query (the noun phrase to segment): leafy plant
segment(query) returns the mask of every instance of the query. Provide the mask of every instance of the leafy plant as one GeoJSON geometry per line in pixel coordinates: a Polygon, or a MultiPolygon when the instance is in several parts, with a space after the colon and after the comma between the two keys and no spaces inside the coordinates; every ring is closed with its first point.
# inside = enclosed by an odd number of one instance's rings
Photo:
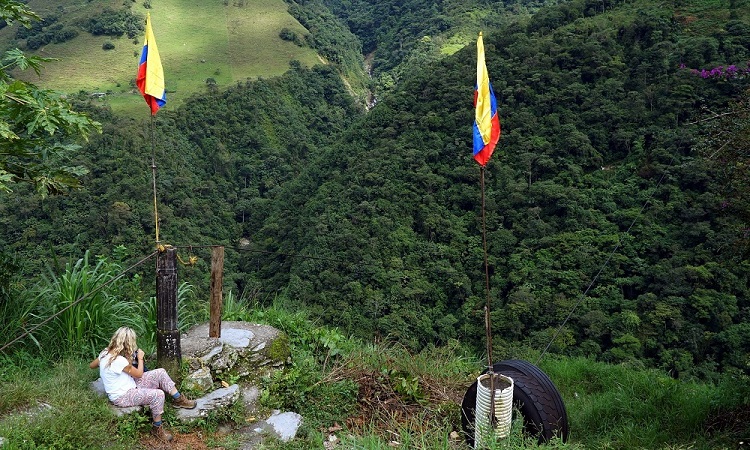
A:
{"type": "Polygon", "coordinates": [[[64,273],[57,275],[51,270],[38,294],[39,307],[35,315],[39,322],[55,317],[41,328],[39,340],[44,351],[54,355],[72,354],[86,356],[96,354],[109,340],[113,332],[122,325],[138,329],[139,322],[136,307],[127,299],[117,298],[115,287],[105,288],[114,282],[121,269],[119,265],[110,263],[106,258],[99,258],[95,266],[91,264],[89,252],[85,252],[84,257],[75,262],[66,264],[64,273]]]}
{"type": "Polygon", "coordinates": [[[345,342],[345,338],[336,327],[332,329],[325,327],[321,327],[313,330],[312,335],[322,348],[325,354],[317,356],[322,359],[322,370],[324,373],[330,360],[336,358],[344,350],[343,345],[345,342]]]}
{"type": "Polygon", "coordinates": [[[420,387],[420,382],[419,377],[397,370],[386,370],[385,373],[390,379],[394,391],[402,395],[407,401],[416,402],[422,402],[425,398],[425,392],[420,387]]]}
{"type": "MultiPolygon", "coordinates": [[[[0,117],[0,191],[9,191],[13,183],[24,182],[33,184],[40,195],[63,192],[67,188],[80,186],[78,178],[87,171],[81,166],[68,166],[68,159],[77,146],[62,144],[51,139],[69,136],[86,139],[92,131],[101,131],[101,125],[82,114],[72,110],[69,103],[60,94],[40,89],[33,84],[13,79],[11,71],[31,68],[39,75],[42,63],[51,59],[25,55],[19,49],[13,49],[5,52],[0,64],[0,117]]],[[[42,19],[23,3],[13,0],[0,0],[0,20],[9,23],[16,21],[28,28],[42,19]]]]}
{"type": "Polygon", "coordinates": [[[119,435],[124,436],[134,436],[141,432],[150,430],[152,421],[149,413],[142,413],[133,413],[124,415],[117,423],[117,430],[119,435]]]}

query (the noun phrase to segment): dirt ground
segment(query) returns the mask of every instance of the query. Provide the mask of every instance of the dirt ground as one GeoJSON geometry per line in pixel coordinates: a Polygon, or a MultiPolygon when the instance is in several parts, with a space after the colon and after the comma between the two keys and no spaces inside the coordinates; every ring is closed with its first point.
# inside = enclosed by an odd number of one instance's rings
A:
{"type": "Polygon", "coordinates": [[[185,433],[179,433],[173,430],[170,430],[174,437],[172,442],[168,443],[164,443],[153,436],[146,434],[140,441],[142,448],[160,450],[206,450],[210,448],[214,450],[222,450],[222,447],[208,447],[205,442],[206,436],[199,432],[185,433]]]}

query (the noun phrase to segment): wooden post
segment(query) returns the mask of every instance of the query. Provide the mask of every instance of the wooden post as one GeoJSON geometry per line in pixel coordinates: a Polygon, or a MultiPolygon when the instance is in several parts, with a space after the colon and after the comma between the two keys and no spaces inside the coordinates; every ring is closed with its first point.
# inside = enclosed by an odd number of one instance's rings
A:
{"type": "Polygon", "coordinates": [[[223,300],[222,293],[223,276],[224,250],[224,246],[217,246],[212,248],[211,269],[211,277],[210,288],[211,292],[210,307],[209,337],[218,338],[221,336],[221,324],[222,304],[223,300]]]}
{"type": "Polygon", "coordinates": [[[163,368],[175,379],[179,374],[181,359],[181,353],[180,334],[178,328],[177,305],[177,278],[176,249],[172,247],[166,247],[163,251],[159,251],[157,258],[157,278],[156,282],[157,298],[157,355],[158,365],[163,368]]]}

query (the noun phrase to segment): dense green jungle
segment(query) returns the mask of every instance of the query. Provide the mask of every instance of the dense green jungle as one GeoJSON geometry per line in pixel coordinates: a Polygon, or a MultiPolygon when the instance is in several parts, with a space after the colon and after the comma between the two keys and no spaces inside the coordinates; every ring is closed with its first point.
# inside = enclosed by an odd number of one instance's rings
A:
{"type": "MultiPolygon", "coordinates": [[[[4,302],[88,252],[129,262],[152,252],[154,245],[152,158],[156,166],[161,242],[178,246],[183,257],[198,256],[197,265],[180,267],[180,276],[206,298],[210,257],[203,245],[226,245],[225,287],[250,305],[284,304],[355,337],[398,342],[413,350],[457,339],[480,354],[484,347],[485,275],[481,219],[480,170],[471,157],[472,100],[476,69],[475,33],[483,29],[488,70],[499,104],[503,135],[486,170],[486,223],[494,347],[500,358],[523,348],[618,363],[657,368],[677,377],[715,378],[719,372],[747,372],[750,340],[750,286],[748,282],[748,62],[750,58],[750,5],[744,0],[608,1],[572,0],[553,5],[501,1],[313,0],[290,2],[290,10],[312,33],[308,45],[332,48],[336,42],[348,42],[341,58],[310,68],[293,62],[284,76],[247,81],[194,96],[177,110],[158,113],[153,121],[118,117],[83,93],[68,100],[102,124],[102,134],[93,134],[67,164],[86,167],[81,189],[42,198],[31,186],[16,184],[11,193],[0,193],[0,290],[4,302]],[[368,109],[348,88],[345,79],[355,63],[374,51],[371,88],[378,101],[368,109]],[[451,33],[469,35],[469,46],[449,52],[451,33]]],[[[149,267],[141,271],[147,292],[154,275],[149,267]]]]}

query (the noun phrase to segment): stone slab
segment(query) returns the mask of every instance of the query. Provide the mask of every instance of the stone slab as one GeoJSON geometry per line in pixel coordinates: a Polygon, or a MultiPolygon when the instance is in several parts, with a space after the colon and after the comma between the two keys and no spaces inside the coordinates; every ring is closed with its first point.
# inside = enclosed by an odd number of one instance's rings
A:
{"type": "Polygon", "coordinates": [[[196,399],[196,407],[193,409],[177,409],[177,418],[184,421],[190,421],[197,418],[207,416],[210,411],[222,408],[227,408],[239,399],[241,394],[239,385],[235,384],[225,388],[218,389],[200,398],[196,399]]]}

